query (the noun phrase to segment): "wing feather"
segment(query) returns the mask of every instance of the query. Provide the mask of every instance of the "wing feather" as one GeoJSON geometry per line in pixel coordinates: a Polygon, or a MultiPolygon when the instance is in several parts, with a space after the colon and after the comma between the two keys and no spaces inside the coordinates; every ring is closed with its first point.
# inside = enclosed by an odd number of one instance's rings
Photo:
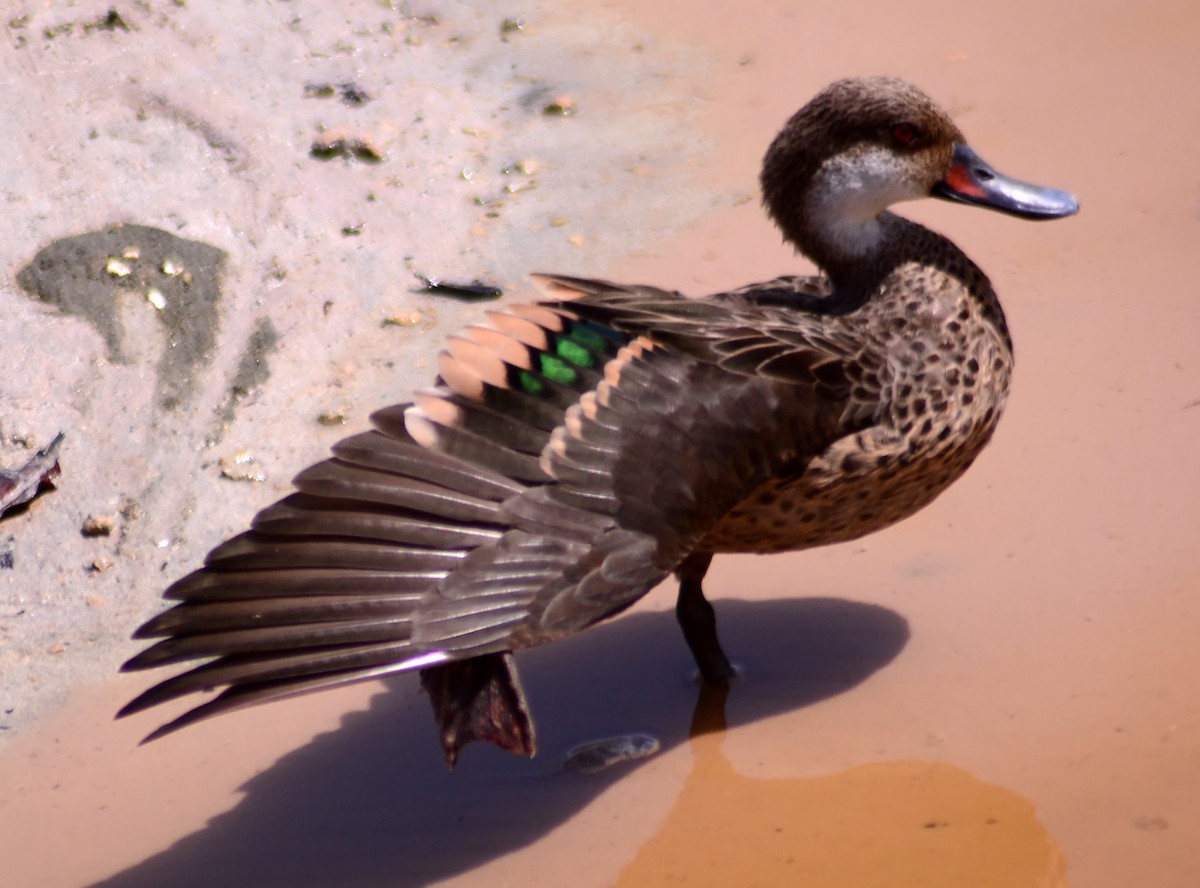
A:
{"type": "Polygon", "coordinates": [[[159,729],[155,737],[219,712],[410,669],[429,669],[538,644],[579,630],[621,611],[677,567],[731,507],[762,481],[799,470],[847,429],[847,345],[817,338],[789,324],[784,283],[776,296],[689,300],[669,291],[563,277],[540,277],[554,301],[492,313],[491,326],[471,328],[446,344],[435,387],[371,416],[375,429],[337,443],[330,458],[298,474],[295,493],[258,513],[250,530],[213,549],[202,568],[173,584],[165,595],[179,604],[143,625],[136,637],[160,639],[126,664],[127,670],[206,660],[151,688],[121,711],[126,715],[203,689],[226,686],[220,694],[159,729]]]}

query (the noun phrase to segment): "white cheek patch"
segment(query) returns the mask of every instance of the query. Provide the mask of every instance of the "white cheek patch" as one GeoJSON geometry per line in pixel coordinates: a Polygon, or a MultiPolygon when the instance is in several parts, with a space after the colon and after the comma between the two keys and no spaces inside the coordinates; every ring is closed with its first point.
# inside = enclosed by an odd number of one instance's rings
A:
{"type": "Polygon", "coordinates": [[[873,147],[835,155],[823,162],[814,175],[805,213],[809,224],[825,241],[846,255],[855,256],[867,254],[879,246],[883,231],[877,217],[892,204],[927,197],[927,192],[912,179],[910,161],[882,147],[873,147]]]}

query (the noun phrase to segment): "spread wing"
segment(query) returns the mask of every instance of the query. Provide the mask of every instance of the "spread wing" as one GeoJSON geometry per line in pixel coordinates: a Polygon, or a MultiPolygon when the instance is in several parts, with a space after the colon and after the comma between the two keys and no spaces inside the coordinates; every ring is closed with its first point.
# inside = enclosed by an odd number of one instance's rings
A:
{"type": "Polygon", "coordinates": [[[251,704],[412,669],[423,669],[540,644],[575,632],[624,609],[679,565],[713,525],[749,491],[770,478],[795,472],[855,424],[843,346],[800,331],[786,308],[690,300],[673,293],[565,278],[542,278],[556,301],[510,308],[449,341],[439,358],[439,384],[404,404],[374,414],[375,429],[337,444],[332,457],[296,477],[296,493],[260,512],[249,531],[215,548],[202,568],[169,587],[166,597],[179,603],[140,628],[135,637],[160,640],[125,664],[127,670],[205,661],[152,687],[122,710],[121,716],[200,690],[223,686],[222,693],[150,735],[158,736],[205,717],[251,704]]]}

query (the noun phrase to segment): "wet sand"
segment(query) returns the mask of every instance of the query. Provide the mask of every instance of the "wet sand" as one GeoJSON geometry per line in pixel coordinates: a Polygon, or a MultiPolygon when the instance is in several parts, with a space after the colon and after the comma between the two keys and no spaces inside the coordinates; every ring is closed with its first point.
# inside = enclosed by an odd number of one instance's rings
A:
{"type": "Polygon", "coordinates": [[[760,153],[783,120],[818,87],[845,73],[889,72],[917,81],[953,113],[980,155],[1008,173],[1075,191],[1084,207],[1078,218],[1043,226],[930,202],[902,210],[952,236],[993,278],[1008,315],[1019,357],[1015,389],[995,440],[967,476],[924,513],[858,543],[788,556],[716,559],[710,579],[727,646],[745,673],[726,705],[727,730],[689,740],[697,698],[665,588],[616,621],[521,659],[542,748],[533,762],[472,746],[453,775],[441,764],[425,701],[411,679],[368,685],[227,716],[142,748],[135,745],[157,714],[113,724],[110,713],[148,682],[142,675],[78,685],[64,708],[29,725],[0,752],[0,858],[13,885],[598,885],[702,884],[1191,886],[1200,881],[1196,764],[1200,759],[1200,560],[1197,556],[1200,405],[1193,256],[1200,211],[1192,148],[1200,120],[1183,96],[1200,73],[1194,45],[1200,14],[1186,4],[988,4],[970,9],[930,2],[862,11],[747,1],[700,16],[682,2],[634,12],[612,3],[601,14],[626,17],[648,47],[658,32],[684,48],[664,115],[695,113],[698,134],[682,148],[686,183],[663,165],[639,173],[640,188],[678,186],[705,215],[669,236],[650,226],[604,268],[556,267],[703,291],[806,268],[784,248],[758,208],[755,178],[760,153]],[[660,738],[659,755],[587,777],[562,771],[566,751],[583,740],[637,731],[660,738]]]}

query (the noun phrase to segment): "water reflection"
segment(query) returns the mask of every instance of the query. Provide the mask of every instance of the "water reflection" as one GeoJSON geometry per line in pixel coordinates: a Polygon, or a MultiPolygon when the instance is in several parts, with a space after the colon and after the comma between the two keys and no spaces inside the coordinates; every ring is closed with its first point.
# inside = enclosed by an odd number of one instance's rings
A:
{"type": "Polygon", "coordinates": [[[647,842],[621,874],[614,888],[685,884],[695,886],[810,885],[824,888],[878,886],[893,888],[1032,888],[1066,888],[1064,857],[1053,840],[1037,820],[1032,803],[1010,791],[983,783],[962,769],[943,763],[904,761],[874,763],[819,778],[765,780],[740,775],[722,753],[725,695],[721,691],[702,694],[692,721],[692,769],[675,804],[659,832],[647,842]]]}

